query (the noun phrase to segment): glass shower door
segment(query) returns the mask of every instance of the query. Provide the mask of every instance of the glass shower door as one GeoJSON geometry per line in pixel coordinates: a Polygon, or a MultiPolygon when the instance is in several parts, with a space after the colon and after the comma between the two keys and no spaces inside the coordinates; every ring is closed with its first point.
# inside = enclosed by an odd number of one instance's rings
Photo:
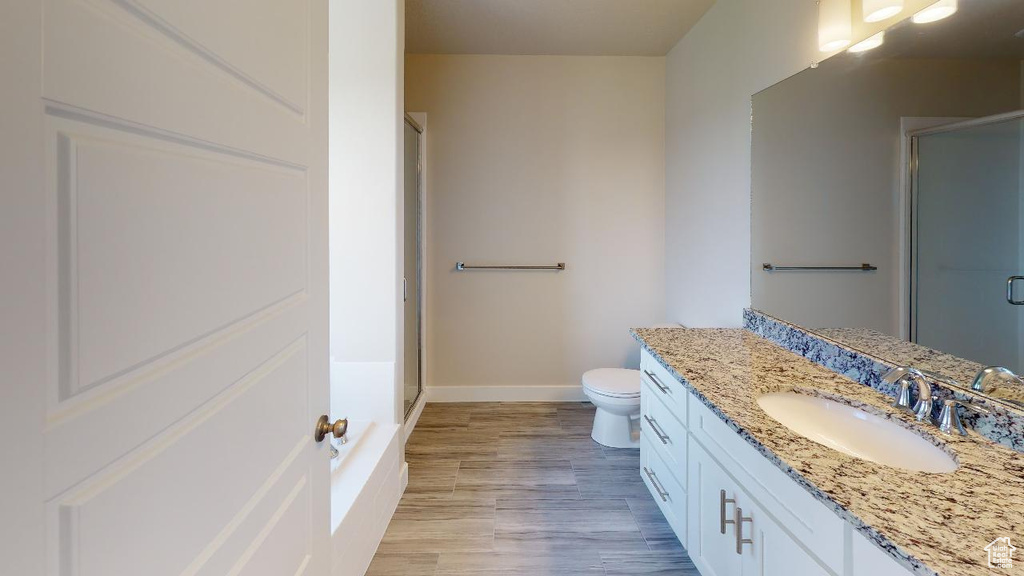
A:
{"type": "Polygon", "coordinates": [[[407,119],[404,128],[404,283],[403,287],[404,315],[404,354],[403,365],[404,377],[403,388],[404,412],[406,417],[415,403],[421,391],[421,267],[421,195],[420,176],[421,157],[420,140],[422,136],[420,129],[407,119]]]}
{"type": "Polygon", "coordinates": [[[1024,274],[1022,178],[1024,174],[1021,139],[1024,122],[1020,117],[995,122],[975,121],[962,128],[922,134],[914,138],[916,165],[913,183],[912,337],[917,343],[988,365],[1003,365],[1021,374],[1024,370],[1024,306],[1013,305],[1009,299],[1024,300],[1024,281],[1015,283],[1012,296],[1007,293],[1008,278],[1024,274]]]}

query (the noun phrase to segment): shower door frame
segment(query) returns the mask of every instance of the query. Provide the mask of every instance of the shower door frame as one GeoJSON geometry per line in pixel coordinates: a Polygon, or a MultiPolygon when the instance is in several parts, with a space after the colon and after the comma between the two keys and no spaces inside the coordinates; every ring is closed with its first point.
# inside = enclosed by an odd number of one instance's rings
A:
{"type": "Polygon", "coordinates": [[[917,261],[916,254],[919,243],[917,237],[918,229],[917,216],[918,188],[918,171],[919,137],[957,131],[1016,120],[1024,119],[1024,109],[983,117],[950,122],[937,126],[906,131],[906,137],[909,143],[909,159],[905,167],[906,184],[904,188],[905,198],[903,205],[906,209],[906,218],[901,220],[905,230],[901,237],[905,241],[904,262],[906,293],[901,300],[906,303],[907,307],[904,316],[907,322],[904,336],[911,342],[917,342],[917,315],[916,311],[917,287],[917,261]]]}
{"type": "MultiPolygon", "coordinates": [[[[425,276],[424,272],[426,259],[425,238],[426,228],[425,207],[426,203],[424,177],[425,139],[425,114],[415,114],[419,119],[407,112],[404,115],[404,124],[412,128],[417,134],[417,161],[416,190],[417,204],[416,231],[417,235],[416,244],[417,259],[416,268],[416,292],[415,297],[417,305],[416,316],[417,344],[417,393],[410,403],[403,416],[406,423],[414,425],[425,396],[425,350],[426,330],[425,313],[426,295],[425,276]]],[[[403,381],[403,404],[405,390],[403,381]]],[[[409,433],[413,426],[407,426],[409,433]]]]}

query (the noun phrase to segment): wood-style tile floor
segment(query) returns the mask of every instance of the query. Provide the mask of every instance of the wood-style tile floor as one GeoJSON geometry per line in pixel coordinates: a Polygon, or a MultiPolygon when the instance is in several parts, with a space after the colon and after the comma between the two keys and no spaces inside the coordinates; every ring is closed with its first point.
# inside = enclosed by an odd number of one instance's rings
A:
{"type": "Polygon", "coordinates": [[[425,408],[406,447],[410,482],[367,574],[374,576],[480,576],[488,575],[587,576],[649,575],[698,576],[696,569],[661,514],[639,476],[639,449],[608,449],[589,438],[595,409],[589,403],[490,403],[456,404],[430,403],[425,408]]]}

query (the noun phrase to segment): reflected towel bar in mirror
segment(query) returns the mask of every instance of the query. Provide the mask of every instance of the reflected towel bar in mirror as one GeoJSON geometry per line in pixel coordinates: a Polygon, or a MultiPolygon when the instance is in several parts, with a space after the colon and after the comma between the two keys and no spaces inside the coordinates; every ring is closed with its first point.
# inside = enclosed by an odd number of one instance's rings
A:
{"type": "Polygon", "coordinates": [[[776,271],[876,271],[878,268],[867,263],[863,263],[859,266],[777,266],[770,263],[763,263],[762,269],[769,272],[776,271]]]}
{"type": "Polygon", "coordinates": [[[564,262],[560,262],[554,265],[468,265],[463,262],[456,262],[456,270],[461,271],[478,269],[499,270],[565,270],[566,266],[564,262]]]}

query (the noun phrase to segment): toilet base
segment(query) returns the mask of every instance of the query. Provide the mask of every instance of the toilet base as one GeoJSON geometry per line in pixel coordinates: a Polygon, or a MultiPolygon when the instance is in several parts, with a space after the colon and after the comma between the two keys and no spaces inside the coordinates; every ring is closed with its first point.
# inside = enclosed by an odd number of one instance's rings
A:
{"type": "Polygon", "coordinates": [[[639,427],[633,424],[634,417],[627,414],[615,414],[597,406],[591,438],[601,445],[613,448],[635,448],[639,446],[639,427]]]}

